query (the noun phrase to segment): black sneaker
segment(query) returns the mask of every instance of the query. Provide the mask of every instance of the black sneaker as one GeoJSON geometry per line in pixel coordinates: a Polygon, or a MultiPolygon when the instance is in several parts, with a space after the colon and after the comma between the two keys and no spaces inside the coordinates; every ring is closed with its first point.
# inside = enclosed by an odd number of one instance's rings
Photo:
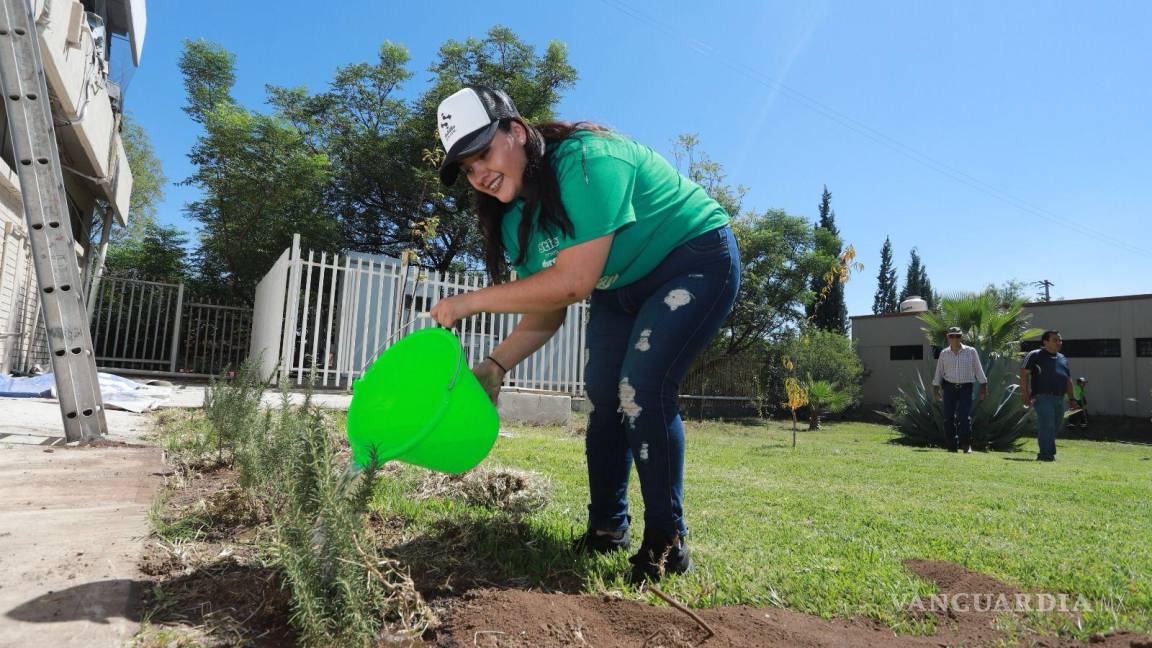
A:
{"type": "Polygon", "coordinates": [[[631,581],[638,584],[647,580],[658,581],[666,574],[683,574],[694,568],[684,539],[678,535],[669,538],[664,534],[646,529],[640,551],[628,559],[632,564],[631,581]]]}
{"type": "Polygon", "coordinates": [[[593,553],[606,554],[621,550],[626,550],[630,548],[630,537],[628,528],[615,531],[609,531],[590,529],[575,540],[573,547],[577,553],[593,553]]]}

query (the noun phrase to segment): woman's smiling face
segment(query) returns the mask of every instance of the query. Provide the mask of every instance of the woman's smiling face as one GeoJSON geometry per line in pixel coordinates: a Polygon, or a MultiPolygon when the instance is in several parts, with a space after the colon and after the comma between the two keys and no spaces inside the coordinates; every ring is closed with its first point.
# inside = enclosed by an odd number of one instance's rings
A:
{"type": "Polygon", "coordinates": [[[520,196],[523,188],[524,171],[527,163],[527,156],[524,145],[527,133],[520,123],[512,121],[509,130],[497,129],[488,147],[478,153],[459,159],[459,169],[477,191],[494,197],[504,203],[510,203],[520,196]]]}

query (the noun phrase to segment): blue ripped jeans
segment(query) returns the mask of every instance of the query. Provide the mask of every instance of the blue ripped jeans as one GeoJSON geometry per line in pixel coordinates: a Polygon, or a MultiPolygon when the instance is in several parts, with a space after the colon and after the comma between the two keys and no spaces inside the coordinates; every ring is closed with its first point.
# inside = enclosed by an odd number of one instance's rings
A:
{"type": "Polygon", "coordinates": [[[635,462],[644,501],[646,531],[658,531],[669,537],[687,534],[682,505],[685,438],[677,401],[679,385],[694,359],[710,342],[733,307],[740,282],[740,256],[730,227],[724,227],[691,239],[672,251],[652,272],[638,281],[618,289],[593,291],[587,334],[588,360],[585,375],[586,391],[592,406],[586,440],[590,496],[589,528],[614,531],[629,526],[627,491],[631,468],[635,462]]]}

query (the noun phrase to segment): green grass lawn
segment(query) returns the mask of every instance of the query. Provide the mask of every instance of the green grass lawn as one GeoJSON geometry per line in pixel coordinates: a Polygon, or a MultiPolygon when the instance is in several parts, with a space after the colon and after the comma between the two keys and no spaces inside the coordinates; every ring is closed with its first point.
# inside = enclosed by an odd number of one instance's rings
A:
{"type": "MultiPolygon", "coordinates": [[[[993,576],[1021,589],[1082,595],[1094,603],[1081,629],[1065,627],[1054,617],[1029,622],[1082,635],[1118,628],[1152,633],[1152,446],[1061,440],[1056,463],[1036,463],[1034,440],[1022,452],[958,454],[893,445],[889,428],[863,423],[828,424],[822,432],[800,432],[798,448],[791,448],[790,423],[771,422],[764,425],[688,423],[685,507],[696,572],[663,582],[664,590],[693,606],[776,605],[826,616],[868,615],[904,632],[929,629],[909,622],[901,611],[915,596],[932,594],[934,587],[905,570],[900,561],[910,558],[947,560],[993,576]]],[[[491,580],[573,591],[638,593],[623,581],[627,556],[584,558],[572,555],[567,543],[585,524],[586,480],[582,437],[562,428],[509,427],[512,438],[501,437],[485,464],[531,470],[546,476],[552,484],[551,503],[521,522],[448,499],[416,500],[410,495],[422,472],[408,467],[382,484],[375,506],[402,521],[404,540],[396,552],[412,564],[448,558],[453,569],[490,575],[491,580]]],[[[640,536],[643,510],[637,481],[631,490],[634,537],[640,536]]],[[[440,574],[451,588],[451,569],[440,574]]]]}

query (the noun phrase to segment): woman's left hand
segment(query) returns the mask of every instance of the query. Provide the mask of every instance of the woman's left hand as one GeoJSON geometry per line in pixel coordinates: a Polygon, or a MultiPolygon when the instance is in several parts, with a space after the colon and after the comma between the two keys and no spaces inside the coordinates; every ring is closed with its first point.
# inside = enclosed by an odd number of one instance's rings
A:
{"type": "Polygon", "coordinates": [[[474,305],[474,293],[465,293],[445,298],[437,302],[430,312],[431,317],[443,327],[452,328],[460,320],[470,316],[480,311],[474,305]]]}

